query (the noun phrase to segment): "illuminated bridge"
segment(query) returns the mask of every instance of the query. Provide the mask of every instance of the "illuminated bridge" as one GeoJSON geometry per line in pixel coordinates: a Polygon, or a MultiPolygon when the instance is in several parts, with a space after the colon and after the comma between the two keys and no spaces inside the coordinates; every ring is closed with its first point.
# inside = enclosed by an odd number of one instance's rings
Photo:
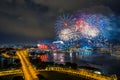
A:
{"type": "Polygon", "coordinates": [[[23,74],[24,75],[24,79],[27,80],[38,80],[40,79],[36,76],[42,71],[55,71],[63,73],[66,73],[72,75],[77,75],[78,77],[81,76],[88,78],[86,79],[99,80],[117,80],[117,77],[115,76],[106,76],[94,73],[89,70],[83,69],[74,70],[70,68],[55,67],[46,67],[46,69],[44,69],[36,70],[29,61],[28,58],[28,54],[27,50],[21,50],[16,52],[20,60],[22,65],[22,69],[15,70],[3,71],[0,72],[0,76],[10,75],[15,74],[23,74]]]}

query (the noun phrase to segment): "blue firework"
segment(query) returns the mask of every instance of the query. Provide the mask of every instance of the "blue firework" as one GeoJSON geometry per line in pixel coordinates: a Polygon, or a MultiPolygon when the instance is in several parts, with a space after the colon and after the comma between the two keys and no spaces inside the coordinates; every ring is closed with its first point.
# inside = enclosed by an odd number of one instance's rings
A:
{"type": "Polygon", "coordinates": [[[65,14],[61,16],[60,15],[55,24],[56,33],[57,31],[58,35],[60,31],[64,29],[69,28],[73,26],[75,22],[74,17],[68,14],[65,15],[65,14]]]}

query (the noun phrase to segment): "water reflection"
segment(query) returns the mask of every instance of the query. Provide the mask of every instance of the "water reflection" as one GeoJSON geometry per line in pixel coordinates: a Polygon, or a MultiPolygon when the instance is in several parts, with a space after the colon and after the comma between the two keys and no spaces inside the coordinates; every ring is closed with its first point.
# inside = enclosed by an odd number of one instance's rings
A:
{"type": "Polygon", "coordinates": [[[92,51],[84,50],[86,51],[79,52],[71,51],[68,53],[46,53],[38,55],[38,57],[42,60],[40,61],[46,62],[50,62],[61,63],[70,62],[75,63],[79,60],[82,60],[85,59],[83,60],[87,59],[85,60],[89,59],[89,58],[92,53],[92,51]]]}
{"type": "Polygon", "coordinates": [[[58,53],[53,53],[53,60],[54,62],[58,62],[62,63],[65,62],[64,59],[65,54],[60,53],[62,54],[59,53],[57,54],[58,53]]]}
{"type": "Polygon", "coordinates": [[[74,62],[75,56],[74,58],[73,54],[65,53],[53,53],[52,57],[53,55],[53,57],[52,61],[56,63],[61,63],[70,62],[74,62]]]}

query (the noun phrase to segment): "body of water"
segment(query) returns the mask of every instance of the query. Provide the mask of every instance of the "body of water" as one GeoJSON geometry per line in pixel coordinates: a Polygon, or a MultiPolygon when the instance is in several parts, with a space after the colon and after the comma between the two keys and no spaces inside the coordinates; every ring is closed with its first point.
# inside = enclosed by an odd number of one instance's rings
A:
{"type": "Polygon", "coordinates": [[[79,67],[80,66],[89,66],[101,69],[104,73],[110,74],[113,75],[111,74],[116,74],[120,76],[120,70],[119,72],[120,64],[120,58],[111,56],[110,54],[100,53],[94,53],[90,52],[78,53],[73,52],[71,53],[48,53],[43,55],[43,57],[41,55],[41,60],[43,59],[43,61],[53,62],[63,64],[66,62],[77,63],[79,67]]]}

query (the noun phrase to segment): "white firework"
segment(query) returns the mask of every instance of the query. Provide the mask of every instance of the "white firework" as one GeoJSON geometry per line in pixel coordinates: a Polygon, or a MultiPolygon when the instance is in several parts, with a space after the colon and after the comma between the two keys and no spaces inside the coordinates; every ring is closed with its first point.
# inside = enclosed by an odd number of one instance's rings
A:
{"type": "Polygon", "coordinates": [[[71,29],[67,28],[69,29],[65,29],[61,30],[60,35],[59,33],[59,38],[62,40],[67,41],[72,40],[76,40],[80,38],[81,37],[78,31],[77,33],[75,30],[71,29]]]}
{"type": "Polygon", "coordinates": [[[81,31],[82,35],[86,38],[90,39],[95,37],[99,34],[99,30],[97,28],[88,26],[87,24],[85,27],[84,25],[84,27],[81,31]]]}
{"type": "Polygon", "coordinates": [[[77,25],[75,26],[77,31],[79,31],[82,35],[84,37],[88,39],[94,38],[94,37],[98,36],[99,32],[99,30],[95,27],[89,25],[88,23],[84,22],[84,26],[83,24],[81,25],[77,25]]]}

